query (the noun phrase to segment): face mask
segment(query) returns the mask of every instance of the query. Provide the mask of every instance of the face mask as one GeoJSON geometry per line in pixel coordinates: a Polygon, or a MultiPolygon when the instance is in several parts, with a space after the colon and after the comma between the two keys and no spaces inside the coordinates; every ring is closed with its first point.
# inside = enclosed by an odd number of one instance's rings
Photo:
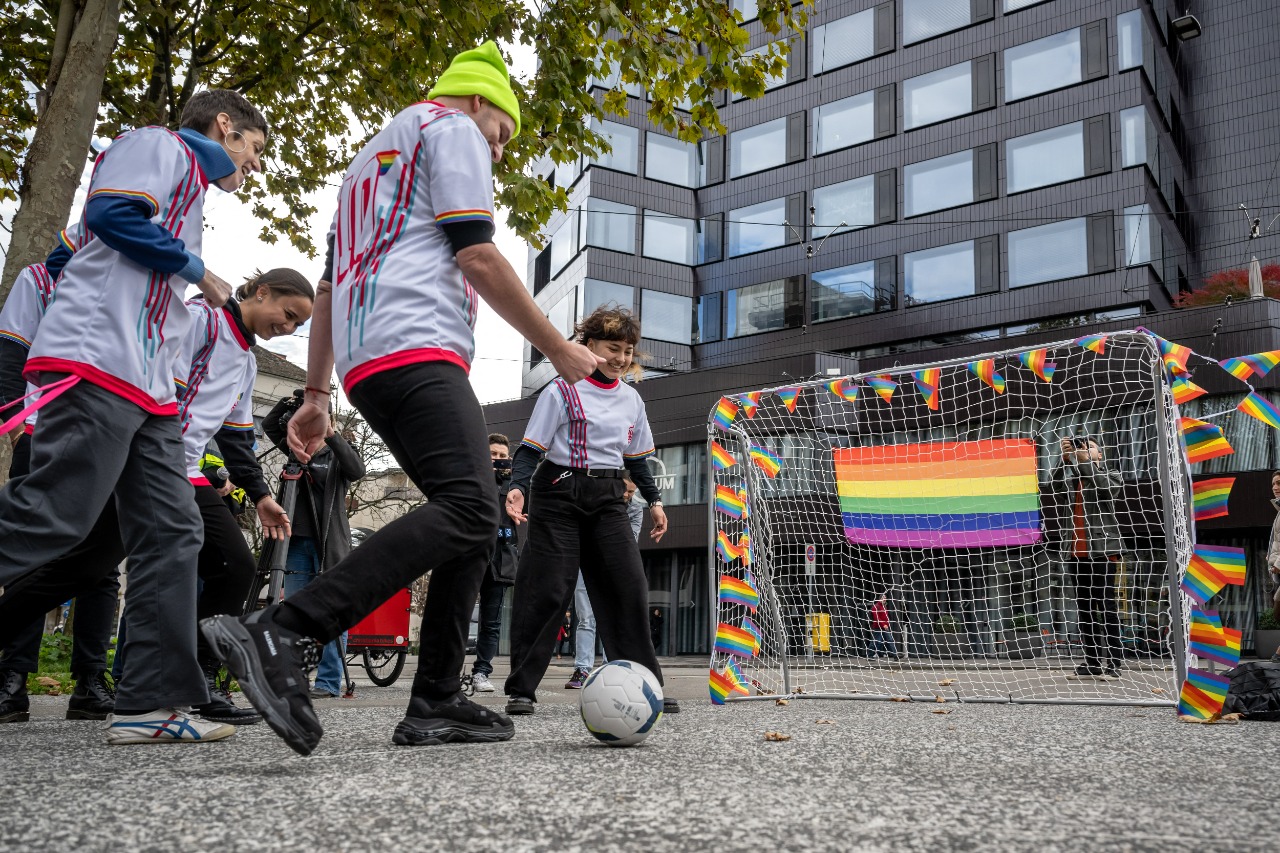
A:
{"type": "Polygon", "coordinates": [[[496,480],[500,482],[510,477],[512,472],[512,461],[509,459],[494,459],[493,464],[496,480]]]}

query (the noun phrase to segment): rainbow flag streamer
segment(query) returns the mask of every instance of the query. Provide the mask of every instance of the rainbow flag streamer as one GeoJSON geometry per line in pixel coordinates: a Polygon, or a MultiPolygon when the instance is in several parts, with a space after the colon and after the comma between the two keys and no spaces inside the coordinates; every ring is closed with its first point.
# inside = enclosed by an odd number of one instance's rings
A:
{"type": "Polygon", "coordinates": [[[1189,464],[1194,464],[1234,453],[1234,451],[1225,439],[1219,426],[1193,418],[1181,417],[1179,424],[1189,464]]]}
{"type": "Polygon", "coordinates": [[[1176,404],[1183,405],[1207,393],[1204,389],[1185,377],[1175,377],[1171,384],[1172,395],[1176,404]]]}
{"type": "Polygon", "coordinates": [[[727,486],[717,485],[715,489],[715,509],[721,513],[738,520],[745,518],[747,513],[745,494],[727,486]]]}
{"type": "Polygon", "coordinates": [[[1104,354],[1107,335],[1089,335],[1075,339],[1075,343],[1086,349],[1099,354],[1104,354]]]}
{"type": "Polygon", "coordinates": [[[751,580],[748,572],[748,580],[743,580],[727,574],[720,575],[718,598],[722,602],[735,603],[744,605],[753,613],[759,605],[759,594],[751,580]]]}
{"type": "Polygon", "coordinates": [[[744,565],[749,567],[752,563],[752,555],[750,538],[748,533],[744,531],[740,539],[739,546],[742,560],[744,565]]]}
{"type": "Polygon", "coordinates": [[[726,397],[722,397],[718,403],[712,417],[713,423],[722,430],[729,431],[738,411],[738,406],[726,397]]]}
{"type": "Polygon", "coordinates": [[[794,414],[801,391],[797,386],[796,388],[786,388],[776,391],[777,396],[781,399],[789,412],[794,414]]]}
{"type": "Polygon", "coordinates": [[[752,657],[759,652],[759,642],[757,637],[742,628],[722,622],[718,624],[713,651],[745,657],[752,657]]]}
{"type": "Polygon", "coordinates": [[[1193,605],[1191,617],[1189,640],[1189,650],[1199,658],[1211,660],[1232,667],[1238,664],[1240,655],[1240,642],[1241,632],[1234,629],[1224,628],[1218,613],[1213,610],[1203,610],[1193,605]]]}
{"type": "Polygon", "coordinates": [[[1255,391],[1251,391],[1237,407],[1237,410],[1256,418],[1273,428],[1280,429],[1280,412],[1269,402],[1255,391]]]}
{"type": "Polygon", "coordinates": [[[1004,393],[1006,389],[1006,380],[994,370],[994,358],[968,363],[969,370],[976,376],[991,387],[998,393],[1004,393]]]}
{"type": "Polygon", "coordinates": [[[1229,496],[1236,478],[1229,477],[1204,480],[1193,483],[1193,499],[1194,521],[1198,523],[1209,519],[1228,516],[1229,496]]]}
{"type": "Polygon", "coordinates": [[[825,386],[834,396],[847,402],[855,402],[858,396],[859,390],[858,386],[854,384],[851,379],[846,378],[829,381],[825,386]]]}
{"type": "Polygon", "coordinates": [[[1201,544],[1194,547],[1192,562],[1200,561],[1216,572],[1227,585],[1243,586],[1245,582],[1246,562],[1244,548],[1201,544]]]}
{"type": "Polygon", "coordinates": [[[1056,363],[1047,362],[1047,349],[1038,349],[1019,354],[1019,358],[1023,365],[1029,369],[1041,380],[1047,382],[1052,382],[1052,378],[1056,368],[1056,363]]]}
{"type": "Polygon", "coordinates": [[[1252,366],[1242,357],[1234,357],[1218,361],[1220,365],[1226,372],[1243,381],[1249,379],[1253,372],[1252,366]]]}
{"type": "Polygon", "coordinates": [[[1219,573],[1206,563],[1193,557],[1186,570],[1180,586],[1181,591],[1199,605],[1204,605],[1226,585],[1226,581],[1219,573]]]}
{"type": "Polygon", "coordinates": [[[994,440],[887,445],[873,447],[832,449],[845,535],[851,543],[910,548],[982,548],[1033,544],[1041,540],[1040,510],[1035,441],[1028,439],[1002,439],[994,440]]]}
{"type": "Polygon", "coordinates": [[[731,693],[740,693],[746,696],[749,692],[746,686],[746,681],[738,667],[737,667],[731,659],[722,672],[713,668],[709,669],[709,690],[712,704],[723,706],[731,693]]]}
{"type": "Polygon", "coordinates": [[[762,636],[759,628],[750,616],[745,616],[742,621],[741,629],[750,634],[754,640],[757,650],[762,644],[762,636]]]}
{"type": "Polygon", "coordinates": [[[724,674],[734,682],[733,692],[749,695],[748,680],[744,675],[736,660],[731,657],[726,664],[724,674]]]}
{"type": "Polygon", "coordinates": [[[1221,360],[1219,364],[1230,374],[1242,380],[1246,380],[1255,374],[1260,377],[1265,377],[1280,361],[1280,350],[1266,352],[1221,360]]]}
{"type": "Polygon", "coordinates": [[[711,442],[711,455],[713,466],[715,470],[723,470],[736,464],[736,459],[723,447],[713,440],[711,442]]]}
{"type": "Polygon", "coordinates": [[[866,384],[886,403],[890,402],[897,387],[899,384],[888,375],[879,375],[865,379],[866,384]]]}
{"type": "Polygon", "coordinates": [[[935,411],[939,410],[940,400],[939,388],[941,368],[929,368],[924,370],[914,372],[913,377],[917,388],[924,399],[928,408],[935,411]]]}
{"type": "Polygon", "coordinates": [[[749,420],[754,417],[762,399],[763,392],[758,391],[744,393],[739,399],[743,411],[749,420]]]}
{"type": "Polygon", "coordinates": [[[1182,376],[1189,376],[1190,372],[1187,366],[1188,359],[1193,351],[1188,347],[1157,337],[1165,366],[1172,374],[1182,376]]]}
{"type": "Polygon", "coordinates": [[[781,457],[766,448],[751,444],[749,448],[749,455],[753,462],[771,479],[776,477],[781,467],[781,457]]]}
{"type": "Polygon", "coordinates": [[[1220,714],[1228,691],[1230,679],[1225,676],[1194,668],[1188,668],[1186,680],[1183,685],[1180,696],[1178,710],[1179,715],[1208,720],[1220,714]]]}
{"type": "Polygon", "coordinates": [[[728,534],[723,531],[718,531],[716,550],[721,560],[726,563],[730,563],[742,556],[742,553],[739,546],[734,544],[728,534]]]}

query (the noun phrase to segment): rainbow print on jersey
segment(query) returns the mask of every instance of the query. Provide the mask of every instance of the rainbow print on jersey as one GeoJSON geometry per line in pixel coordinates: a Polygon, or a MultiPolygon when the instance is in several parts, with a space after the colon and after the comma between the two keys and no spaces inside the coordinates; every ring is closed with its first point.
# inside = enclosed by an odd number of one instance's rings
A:
{"type": "Polygon", "coordinates": [[[844,378],[830,381],[826,385],[827,388],[834,396],[847,402],[855,402],[858,396],[859,388],[855,385],[851,379],[844,378]]]}
{"type": "Polygon", "coordinates": [[[1197,523],[1215,518],[1228,516],[1229,495],[1236,479],[1232,477],[1203,480],[1193,483],[1193,501],[1194,519],[1197,523]]]}
{"type": "Polygon", "coordinates": [[[715,505],[716,511],[735,519],[742,519],[746,517],[746,503],[744,494],[727,486],[717,485],[715,489],[715,505]]]}
{"type": "Polygon", "coordinates": [[[1221,714],[1229,686],[1230,681],[1228,677],[1195,668],[1188,668],[1186,679],[1181,690],[1178,709],[1180,715],[1206,720],[1214,718],[1221,714]]]}
{"type": "Polygon", "coordinates": [[[1251,391],[1237,407],[1237,410],[1256,418],[1273,428],[1280,429],[1280,412],[1268,401],[1255,391],[1251,391]]]}
{"type": "Polygon", "coordinates": [[[789,388],[780,389],[776,391],[777,396],[781,399],[789,412],[794,414],[801,391],[799,387],[789,388]]]}
{"type": "Polygon", "coordinates": [[[1188,417],[1181,417],[1179,424],[1189,464],[1194,464],[1234,453],[1234,451],[1223,436],[1221,428],[1215,424],[1188,417]]]}
{"type": "Polygon", "coordinates": [[[940,403],[940,395],[939,391],[941,370],[937,368],[928,368],[913,373],[914,382],[930,410],[938,411],[940,403]]]}
{"type": "Polygon", "coordinates": [[[759,650],[759,643],[756,637],[742,628],[721,622],[717,628],[713,651],[745,657],[751,657],[757,654],[759,650]]]}
{"type": "Polygon", "coordinates": [[[749,582],[750,576],[748,572],[748,580],[743,580],[727,574],[720,574],[718,593],[718,598],[720,602],[741,604],[748,608],[751,612],[755,612],[759,604],[759,594],[753,584],[749,582]]]}
{"type": "Polygon", "coordinates": [[[1099,354],[1104,354],[1107,335],[1089,335],[1075,339],[1075,343],[1086,349],[1099,354]]]}
{"type": "Polygon", "coordinates": [[[736,464],[736,459],[724,448],[715,441],[711,440],[711,454],[714,470],[723,470],[736,464]]]}
{"type": "Polygon", "coordinates": [[[1041,380],[1047,382],[1052,382],[1052,378],[1056,368],[1056,363],[1047,362],[1047,349],[1038,349],[1019,354],[1019,358],[1022,364],[1041,380]]]}
{"type": "Polygon", "coordinates": [[[1034,441],[1027,439],[995,440],[892,445],[860,448],[834,448],[833,457],[845,533],[850,543],[910,548],[966,548],[1028,545],[1042,539],[1034,441]]]}
{"type": "Polygon", "coordinates": [[[738,406],[732,401],[726,397],[722,397],[717,404],[712,417],[713,423],[719,428],[726,431],[730,429],[738,411],[738,406]]]}
{"type": "Polygon", "coordinates": [[[1006,389],[1006,380],[994,370],[994,359],[985,359],[969,363],[968,368],[972,373],[992,388],[998,393],[1004,393],[1006,389]]]}
{"type": "Polygon", "coordinates": [[[378,175],[380,177],[386,174],[389,170],[400,152],[397,150],[378,152],[375,156],[379,164],[378,175]]]}
{"type": "Polygon", "coordinates": [[[1176,404],[1183,405],[1207,393],[1204,389],[1185,377],[1175,377],[1170,385],[1173,398],[1176,404]]]}
{"type": "Polygon", "coordinates": [[[888,375],[878,375],[865,380],[866,384],[886,403],[890,402],[898,385],[899,384],[888,375]]]}
{"type": "Polygon", "coordinates": [[[751,444],[749,451],[750,458],[765,475],[771,479],[776,477],[781,467],[781,457],[767,448],[751,444]]]}
{"type": "Polygon", "coordinates": [[[753,418],[761,403],[763,392],[759,391],[745,393],[739,398],[742,408],[748,419],[753,418]]]}

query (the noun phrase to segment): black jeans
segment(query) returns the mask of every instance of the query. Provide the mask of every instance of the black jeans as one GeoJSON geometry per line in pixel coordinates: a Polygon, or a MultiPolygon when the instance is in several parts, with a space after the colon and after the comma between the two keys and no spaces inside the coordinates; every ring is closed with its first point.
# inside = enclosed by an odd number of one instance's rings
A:
{"type": "MultiPolygon", "coordinates": [[[[203,583],[197,602],[197,620],[217,615],[238,615],[242,612],[256,569],[255,561],[236,519],[223,499],[211,485],[197,485],[195,489],[196,503],[204,526],[204,543],[198,556],[198,576],[203,583]]],[[[198,636],[198,657],[203,667],[216,667],[218,663],[201,632],[198,636]]]]}
{"type": "Polygon", "coordinates": [[[363,379],[348,396],[412,481],[426,496],[429,502],[385,526],[296,595],[281,603],[279,623],[325,642],[336,638],[396,592],[430,571],[431,575],[422,620],[421,650],[413,691],[430,698],[442,698],[458,692],[469,623],[497,532],[497,494],[483,414],[463,369],[447,362],[428,362],[387,370],[363,379]]]}
{"type": "Polygon", "coordinates": [[[563,477],[544,462],[533,476],[530,487],[528,540],[516,578],[512,628],[512,671],[505,683],[506,694],[533,698],[554,652],[558,633],[580,568],[596,618],[597,632],[609,660],[630,660],[649,668],[661,682],[663,677],[653,647],[648,618],[648,584],[623,498],[623,480],[591,478],[579,470],[563,477]]]}
{"type": "Polygon", "coordinates": [[[1101,667],[1113,661],[1117,664],[1121,662],[1123,654],[1118,606],[1114,577],[1116,566],[1114,559],[1106,557],[1069,558],[1068,563],[1074,580],[1080,634],[1086,666],[1101,667]]]}
{"type": "Polygon", "coordinates": [[[477,634],[477,648],[476,659],[472,669],[473,673],[481,673],[487,676],[493,673],[492,659],[497,655],[500,637],[502,605],[507,586],[494,581],[491,570],[486,568],[479,594],[479,620],[477,634]]]}

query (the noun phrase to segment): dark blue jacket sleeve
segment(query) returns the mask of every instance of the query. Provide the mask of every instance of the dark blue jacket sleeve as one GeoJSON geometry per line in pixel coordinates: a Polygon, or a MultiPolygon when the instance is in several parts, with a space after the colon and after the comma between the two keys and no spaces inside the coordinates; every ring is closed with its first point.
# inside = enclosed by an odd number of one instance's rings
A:
{"type": "Polygon", "coordinates": [[[109,247],[142,266],[170,275],[176,274],[194,283],[204,276],[204,267],[200,259],[187,252],[183,242],[150,220],[150,207],[144,200],[107,194],[92,197],[85,206],[86,225],[96,238],[101,240],[109,247]]]}
{"type": "Polygon", "coordinates": [[[45,266],[51,278],[56,282],[66,264],[72,256],[73,251],[60,239],[45,261],[45,266]]]}
{"type": "MultiPolygon", "coordinates": [[[[0,405],[5,405],[26,395],[26,383],[22,375],[28,355],[28,349],[8,338],[0,338],[0,405]]],[[[14,408],[0,413],[0,422],[16,414],[18,409],[14,408]]]]}

